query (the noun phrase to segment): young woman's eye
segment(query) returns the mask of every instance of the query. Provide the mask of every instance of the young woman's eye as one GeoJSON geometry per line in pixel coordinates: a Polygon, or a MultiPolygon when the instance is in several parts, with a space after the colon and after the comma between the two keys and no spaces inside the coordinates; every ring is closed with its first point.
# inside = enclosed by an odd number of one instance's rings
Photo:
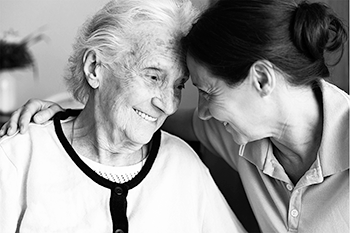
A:
{"type": "Polygon", "coordinates": [[[199,95],[203,97],[204,99],[209,100],[210,99],[210,95],[206,92],[200,89],[198,89],[199,93],[199,95]]]}

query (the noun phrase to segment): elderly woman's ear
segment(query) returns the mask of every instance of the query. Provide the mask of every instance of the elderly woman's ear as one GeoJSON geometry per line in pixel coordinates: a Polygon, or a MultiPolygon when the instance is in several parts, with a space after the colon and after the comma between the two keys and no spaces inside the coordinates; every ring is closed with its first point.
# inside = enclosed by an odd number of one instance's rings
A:
{"type": "Polygon", "coordinates": [[[100,70],[101,66],[99,66],[100,63],[98,55],[95,51],[92,50],[86,51],[84,55],[83,60],[84,66],[83,64],[85,76],[88,82],[93,89],[95,89],[99,87],[100,83],[100,70]]]}

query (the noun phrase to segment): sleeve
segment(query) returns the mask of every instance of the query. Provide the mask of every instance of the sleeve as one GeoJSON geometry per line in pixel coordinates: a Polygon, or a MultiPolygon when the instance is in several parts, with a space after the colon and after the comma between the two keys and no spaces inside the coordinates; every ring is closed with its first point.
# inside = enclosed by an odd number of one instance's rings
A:
{"type": "Polygon", "coordinates": [[[236,143],[234,141],[231,134],[225,130],[224,126],[218,121],[213,118],[205,121],[199,119],[198,114],[198,109],[196,109],[193,115],[192,121],[194,133],[202,145],[203,145],[213,154],[223,158],[230,166],[237,170],[237,166],[239,155],[239,148],[240,146],[236,143]]]}
{"type": "Polygon", "coordinates": [[[203,227],[202,232],[205,233],[219,232],[222,233],[242,233],[246,232],[246,231],[231,209],[224,197],[219,190],[214,181],[211,177],[209,171],[206,172],[207,179],[204,179],[204,186],[205,194],[204,203],[205,207],[204,210],[203,223],[203,227]]]}
{"type": "Polygon", "coordinates": [[[16,167],[12,162],[6,154],[4,150],[0,144],[0,232],[17,232],[17,228],[18,222],[20,218],[22,206],[23,198],[21,196],[20,183],[20,179],[16,167]]]}

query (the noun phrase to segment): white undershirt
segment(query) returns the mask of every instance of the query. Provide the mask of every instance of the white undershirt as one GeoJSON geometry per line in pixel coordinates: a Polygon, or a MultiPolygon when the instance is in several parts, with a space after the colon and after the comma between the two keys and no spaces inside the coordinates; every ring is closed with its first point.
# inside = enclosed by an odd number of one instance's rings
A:
{"type": "Polygon", "coordinates": [[[101,164],[83,156],[79,156],[83,161],[86,165],[87,165],[99,175],[104,178],[116,183],[124,183],[129,181],[135,177],[141,170],[146,161],[147,157],[138,163],[131,165],[127,166],[117,167],[109,166],[101,164]]]}

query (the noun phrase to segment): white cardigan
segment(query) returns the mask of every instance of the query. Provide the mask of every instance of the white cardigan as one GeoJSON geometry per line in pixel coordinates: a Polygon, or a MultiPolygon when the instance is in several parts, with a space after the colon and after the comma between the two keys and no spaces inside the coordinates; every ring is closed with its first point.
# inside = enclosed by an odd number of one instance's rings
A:
{"type": "MultiPolygon", "coordinates": [[[[99,233],[112,232],[113,226],[109,205],[110,201],[111,191],[97,183],[84,173],[73,161],[62,145],[55,131],[54,124],[50,122],[44,125],[37,125],[31,124],[28,132],[22,135],[18,134],[10,137],[6,136],[0,139],[0,232],[4,233],[23,232],[47,233],[52,232],[73,233],[84,232],[99,233]]],[[[233,213],[215,184],[208,171],[193,150],[183,140],[162,131],[159,151],[146,177],[136,186],[129,190],[127,197],[127,215],[130,233],[187,233],[206,232],[225,233],[244,232],[243,228],[233,213]]],[[[65,123],[72,119],[70,117],[65,123]]]]}

